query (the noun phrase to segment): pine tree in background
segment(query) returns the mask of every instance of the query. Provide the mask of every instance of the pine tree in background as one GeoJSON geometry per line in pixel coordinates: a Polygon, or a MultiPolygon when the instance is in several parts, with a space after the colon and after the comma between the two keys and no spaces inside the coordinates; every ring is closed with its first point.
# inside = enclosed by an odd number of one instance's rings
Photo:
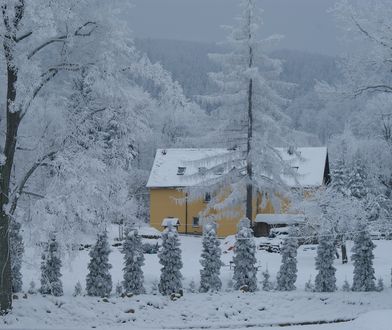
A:
{"type": "Polygon", "coordinates": [[[380,292],[384,290],[384,282],[382,278],[380,277],[377,282],[376,291],[380,292]]]}
{"type": "Polygon", "coordinates": [[[360,221],[357,227],[356,234],[354,237],[354,245],[352,249],[352,259],[354,263],[354,273],[352,289],[354,291],[375,291],[375,272],[373,266],[373,262],[374,256],[373,252],[375,245],[372,241],[366,225],[363,221],[360,221]]]}
{"type": "Polygon", "coordinates": [[[234,264],[234,273],[233,278],[235,291],[240,289],[251,292],[256,291],[257,287],[257,269],[255,265],[257,261],[255,255],[256,249],[252,230],[250,227],[250,220],[246,218],[241,220],[238,226],[238,231],[236,235],[236,240],[234,248],[234,256],[233,260],[234,264]]]}
{"type": "Polygon", "coordinates": [[[182,289],[182,278],[181,269],[183,265],[181,258],[181,254],[180,243],[178,234],[176,230],[173,226],[169,226],[162,234],[162,247],[158,254],[160,264],[162,265],[159,286],[159,292],[163,295],[169,295],[173,293],[179,293],[182,289]]]}
{"type": "Polygon", "coordinates": [[[146,292],[143,285],[144,277],[142,267],[144,264],[144,257],[141,238],[138,234],[138,231],[134,229],[127,232],[126,234],[126,238],[123,245],[124,263],[124,276],[123,287],[126,293],[132,293],[138,295],[146,292]]]}
{"type": "Polygon", "coordinates": [[[63,296],[63,288],[61,279],[60,279],[62,275],[60,270],[61,270],[62,263],[59,254],[59,246],[55,235],[51,234],[46,251],[42,254],[41,271],[41,282],[40,293],[45,294],[49,294],[55,296],[63,296]]]}
{"type": "Polygon", "coordinates": [[[338,159],[336,163],[335,164],[334,169],[330,172],[332,172],[332,179],[330,187],[336,191],[337,192],[342,194],[343,195],[347,195],[349,191],[348,188],[348,183],[349,179],[347,171],[347,167],[342,159],[338,159]]]}
{"type": "Polygon", "coordinates": [[[220,279],[220,270],[222,265],[220,243],[216,235],[216,224],[206,224],[204,228],[202,246],[203,248],[200,261],[202,268],[200,271],[200,292],[216,291],[220,291],[222,287],[222,283],[220,279]]]}
{"type": "Polygon", "coordinates": [[[80,282],[78,281],[75,286],[74,289],[73,297],[74,295],[74,297],[82,295],[82,290],[83,290],[80,282]]]}
{"type": "Polygon", "coordinates": [[[362,200],[367,196],[366,181],[366,173],[364,167],[361,163],[361,161],[360,156],[356,155],[353,166],[352,167],[349,173],[348,178],[348,187],[350,192],[352,196],[360,200],[362,200]]]}
{"type": "Polygon", "coordinates": [[[111,251],[109,245],[108,241],[107,232],[105,231],[101,234],[99,234],[96,243],[89,253],[90,259],[88,266],[89,271],[86,280],[86,290],[88,295],[91,296],[105,297],[109,296],[112,290],[112,280],[111,275],[109,271],[113,266],[109,263],[109,255],[111,251]]]}
{"type": "Polygon", "coordinates": [[[344,292],[348,292],[352,290],[351,289],[349,282],[348,283],[347,278],[344,282],[343,287],[342,285],[342,289],[344,292]]]}
{"type": "Polygon", "coordinates": [[[297,277],[297,255],[298,241],[295,236],[295,232],[293,228],[290,228],[288,237],[284,241],[283,246],[281,251],[282,259],[282,263],[279,271],[277,275],[277,290],[282,291],[291,291],[296,289],[295,284],[297,277]]]}
{"type": "Polygon", "coordinates": [[[313,292],[315,291],[315,287],[312,281],[312,277],[310,277],[308,281],[305,284],[305,291],[308,292],[313,292]]]}
{"type": "Polygon", "coordinates": [[[270,280],[270,275],[267,267],[266,270],[261,274],[263,275],[262,288],[265,291],[269,291],[271,290],[273,286],[270,280]]]}
{"type": "Polygon", "coordinates": [[[12,282],[12,290],[14,293],[21,292],[23,283],[21,271],[23,255],[24,251],[24,247],[22,235],[20,233],[21,224],[14,219],[12,219],[10,223],[10,250],[11,260],[12,282]]]}
{"type": "Polygon", "coordinates": [[[37,293],[36,286],[35,282],[32,280],[29,285],[28,293],[31,294],[35,294],[37,293]]]}
{"type": "Polygon", "coordinates": [[[316,270],[318,270],[315,280],[315,291],[320,292],[331,292],[336,291],[336,269],[333,265],[334,260],[336,255],[336,250],[333,239],[334,239],[330,231],[324,231],[319,238],[319,242],[317,250],[316,263],[316,270]]]}

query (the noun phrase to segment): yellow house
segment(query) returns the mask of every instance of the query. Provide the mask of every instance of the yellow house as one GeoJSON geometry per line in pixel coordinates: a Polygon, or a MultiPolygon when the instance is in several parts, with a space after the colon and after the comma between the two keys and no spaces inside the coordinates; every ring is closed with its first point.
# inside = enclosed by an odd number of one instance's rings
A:
{"type": "MultiPolygon", "coordinates": [[[[198,167],[197,162],[206,159],[211,159],[210,165],[217,169],[212,175],[218,178],[221,174],[215,161],[223,157],[229,157],[234,151],[222,148],[204,149],[177,148],[175,149],[158,149],[147,185],[150,192],[150,225],[159,230],[163,230],[166,223],[175,223],[179,233],[188,234],[202,234],[202,227],[200,220],[200,213],[204,210],[210,198],[209,194],[197,200],[188,200],[186,193],[180,189],[201,185],[202,176],[196,175],[206,167],[198,167]]],[[[321,147],[315,148],[307,147],[305,148],[297,148],[296,152],[301,155],[301,160],[292,164],[298,173],[298,179],[286,182],[290,187],[297,188],[298,184],[304,189],[316,189],[328,183],[330,179],[327,147],[321,147]]],[[[270,202],[267,202],[265,208],[261,208],[261,202],[255,199],[254,203],[253,222],[255,232],[262,236],[268,234],[268,227],[281,219],[289,217],[277,216],[270,202]]],[[[240,217],[229,218],[224,216],[218,223],[217,236],[225,237],[236,233],[240,217]]],[[[290,151],[280,148],[281,154],[289,160],[294,157],[290,151]]]]}

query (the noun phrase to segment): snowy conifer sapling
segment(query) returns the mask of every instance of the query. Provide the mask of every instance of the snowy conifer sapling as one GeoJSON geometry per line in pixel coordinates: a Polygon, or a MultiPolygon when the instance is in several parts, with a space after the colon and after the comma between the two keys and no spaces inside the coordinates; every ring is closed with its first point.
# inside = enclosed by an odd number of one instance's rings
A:
{"type": "Polygon", "coordinates": [[[159,292],[163,295],[169,295],[173,293],[179,293],[182,288],[182,278],[181,269],[183,265],[181,258],[181,254],[180,243],[177,231],[173,226],[168,226],[162,234],[162,247],[158,254],[160,264],[162,265],[161,272],[159,287],[159,292]]]}
{"type": "Polygon", "coordinates": [[[336,291],[336,275],[335,277],[336,270],[333,264],[336,253],[333,238],[329,231],[325,231],[319,238],[319,242],[317,250],[316,263],[316,270],[318,270],[315,280],[315,291],[320,292],[331,292],[336,291]]]}
{"type": "Polygon", "coordinates": [[[353,254],[352,259],[354,263],[354,273],[352,291],[373,291],[376,289],[375,282],[375,271],[373,267],[373,261],[374,257],[373,250],[375,248],[375,244],[372,241],[366,225],[363,221],[361,221],[357,227],[357,232],[354,238],[354,245],[352,249],[353,254]]]}
{"type": "Polygon", "coordinates": [[[288,291],[295,290],[295,284],[297,277],[297,254],[298,242],[295,236],[295,231],[291,228],[290,228],[288,237],[284,241],[281,253],[282,257],[282,263],[279,271],[277,275],[277,290],[282,291],[288,291]]]}
{"type": "Polygon", "coordinates": [[[52,233],[46,251],[42,254],[41,271],[41,282],[40,293],[45,294],[49,294],[55,296],[59,296],[63,295],[63,290],[61,278],[62,275],[60,271],[62,264],[59,254],[59,246],[55,235],[52,233]]]}
{"type": "Polygon", "coordinates": [[[234,248],[234,256],[233,260],[234,264],[234,276],[233,274],[234,288],[235,290],[243,289],[250,292],[256,291],[257,287],[257,269],[255,265],[257,261],[255,255],[256,249],[253,237],[253,232],[250,226],[250,219],[245,218],[240,221],[238,227],[238,231],[236,235],[236,240],[234,248]]]}
{"type": "Polygon", "coordinates": [[[202,241],[203,248],[200,261],[202,268],[200,271],[201,278],[200,279],[200,292],[216,291],[220,291],[222,287],[222,283],[220,279],[220,269],[222,265],[220,243],[216,236],[216,226],[213,224],[206,224],[204,228],[203,239],[203,243],[202,241]]]}
{"type": "Polygon", "coordinates": [[[123,248],[124,260],[124,276],[123,287],[126,293],[141,294],[146,292],[143,285],[144,277],[142,267],[144,264],[144,257],[141,238],[138,234],[138,231],[134,229],[126,233],[126,238],[124,242],[123,248]]]}
{"type": "Polygon", "coordinates": [[[89,255],[91,259],[88,265],[88,269],[89,271],[86,280],[86,291],[89,296],[94,296],[105,297],[109,296],[112,290],[112,280],[111,275],[109,271],[112,267],[109,261],[110,248],[108,242],[107,231],[99,235],[96,243],[90,252],[89,255]]]}
{"type": "Polygon", "coordinates": [[[269,291],[271,290],[273,286],[270,280],[270,275],[267,267],[266,270],[261,274],[263,275],[262,288],[265,291],[269,291]]]}

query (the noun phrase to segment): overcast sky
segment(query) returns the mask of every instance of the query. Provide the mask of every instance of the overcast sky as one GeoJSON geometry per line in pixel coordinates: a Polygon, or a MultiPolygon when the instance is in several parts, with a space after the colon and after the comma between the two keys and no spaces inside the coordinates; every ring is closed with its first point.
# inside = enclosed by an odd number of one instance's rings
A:
{"type": "MultiPolygon", "coordinates": [[[[136,37],[146,37],[184,40],[217,42],[224,39],[225,33],[219,26],[224,25],[232,25],[235,17],[238,13],[238,0],[130,0],[135,4],[130,13],[130,23],[136,37]]],[[[268,36],[272,34],[283,34],[285,37],[279,48],[297,49],[326,54],[334,55],[340,53],[340,47],[338,35],[333,16],[326,11],[334,5],[336,0],[257,0],[260,7],[264,9],[264,16],[263,35],[268,36]]]]}

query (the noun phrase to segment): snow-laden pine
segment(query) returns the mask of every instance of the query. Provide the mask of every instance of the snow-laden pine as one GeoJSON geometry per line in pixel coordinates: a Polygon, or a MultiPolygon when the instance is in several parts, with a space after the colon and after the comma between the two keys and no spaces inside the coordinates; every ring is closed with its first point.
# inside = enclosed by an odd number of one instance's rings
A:
{"type": "Polygon", "coordinates": [[[92,248],[89,253],[90,259],[88,266],[88,273],[86,279],[86,290],[88,295],[91,296],[105,297],[109,296],[112,290],[112,278],[109,270],[113,267],[109,262],[109,255],[111,251],[108,241],[107,231],[105,231],[98,235],[96,243],[92,248]]]}
{"type": "Polygon", "coordinates": [[[256,291],[257,287],[257,270],[256,265],[257,261],[255,256],[256,250],[252,229],[250,227],[250,219],[244,218],[238,223],[238,230],[234,247],[234,255],[233,259],[234,265],[234,273],[233,277],[234,285],[234,289],[237,290],[241,289],[252,292],[256,291]]]}
{"type": "Polygon", "coordinates": [[[266,269],[262,274],[263,278],[262,285],[262,289],[265,291],[270,291],[273,287],[273,286],[270,280],[270,274],[268,268],[266,268],[266,269]]]}
{"type": "Polygon", "coordinates": [[[24,245],[22,236],[20,233],[21,224],[14,219],[11,219],[10,224],[10,252],[11,260],[12,282],[12,290],[14,293],[21,292],[23,284],[21,270],[24,251],[24,245]]]}
{"type": "Polygon", "coordinates": [[[298,240],[296,237],[296,231],[292,228],[290,228],[288,237],[284,240],[281,252],[282,257],[282,261],[280,269],[277,275],[277,290],[282,291],[290,291],[296,289],[295,284],[297,277],[297,258],[298,240]]]}
{"type": "Polygon", "coordinates": [[[200,261],[202,268],[200,271],[200,292],[216,291],[220,291],[222,287],[222,283],[220,277],[220,269],[223,264],[221,260],[221,254],[220,243],[216,235],[216,224],[207,223],[203,229],[202,252],[200,261]]]}
{"type": "Polygon", "coordinates": [[[336,291],[336,269],[333,265],[336,253],[336,249],[334,243],[334,237],[330,231],[324,231],[319,237],[319,243],[317,249],[316,262],[316,269],[318,272],[315,279],[315,291],[320,292],[331,292],[336,291]]]}
{"type": "Polygon", "coordinates": [[[358,224],[354,238],[354,245],[352,249],[352,258],[354,265],[354,272],[352,290],[355,291],[374,291],[376,287],[375,282],[375,271],[373,265],[374,254],[373,252],[375,245],[372,241],[366,224],[361,220],[358,224]]]}
{"type": "Polygon", "coordinates": [[[132,229],[127,232],[125,240],[123,244],[123,248],[122,252],[124,255],[124,269],[123,267],[124,276],[123,274],[124,279],[122,283],[124,289],[126,293],[140,294],[145,293],[144,284],[144,277],[142,268],[145,259],[143,254],[142,241],[136,229],[132,229]]]}
{"type": "Polygon", "coordinates": [[[181,269],[183,265],[181,258],[181,251],[179,238],[178,234],[176,230],[173,226],[168,226],[162,234],[162,245],[161,249],[158,254],[159,259],[159,263],[162,265],[159,286],[159,292],[163,295],[169,295],[173,293],[179,293],[182,289],[182,278],[181,269]]]}
{"type": "Polygon", "coordinates": [[[61,268],[62,264],[59,253],[59,245],[54,234],[51,234],[51,238],[49,240],[47,244],[46,251],[42,254],[41,269],[41,282],[40,293],[45,294],[56,296],[63,296],[63,287],[61,279],[62,275],[61,272],[61,268]]]}

